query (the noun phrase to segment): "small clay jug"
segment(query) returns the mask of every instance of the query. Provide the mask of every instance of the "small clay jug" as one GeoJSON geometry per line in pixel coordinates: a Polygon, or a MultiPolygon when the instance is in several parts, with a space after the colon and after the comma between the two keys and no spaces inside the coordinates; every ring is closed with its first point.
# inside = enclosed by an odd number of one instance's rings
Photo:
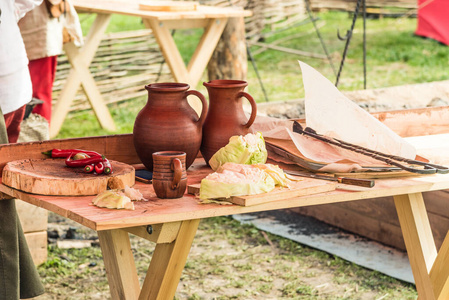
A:
{"type": "Polygon", "coordinates": [[[246,81],[236,80],[213,80],[202,84],[207,88],[209,96],[209,110],[203,126],[203,135],[201,147],[201,153],[207,164],[214,154],[222,147],[228,144],[229,138],[235,135],[243,135],[253,132],[251,126],[256,118],[257,110],[256,104],[252,96],[243,91],[248,84],[246,81]],[[245,115],[242,104],[242,97],[245,97],[250,102],[252,110],[249,119],[245,115]]]}
{"type": "Polygon", "coordinates": [[[146,104],[138,114],[135,121],[133,132],[133,139],[135,148],[138,156],[147,169],[153,171],[153,162],[152,153],[167,150],[178,151],[186,152],[186,169],[193,163],[200,149],[202,138],[202,128],[207,112],[207,102],[204,96],[199,92],[195,90],[188,90],[190,85],[183,83],[156,83],[144,86],[148,92],[148,100],[146,104]],[[196,95],[201,101],[203,106],[200,118],[188,103],[187,98],[190,95],[196,95]]]}

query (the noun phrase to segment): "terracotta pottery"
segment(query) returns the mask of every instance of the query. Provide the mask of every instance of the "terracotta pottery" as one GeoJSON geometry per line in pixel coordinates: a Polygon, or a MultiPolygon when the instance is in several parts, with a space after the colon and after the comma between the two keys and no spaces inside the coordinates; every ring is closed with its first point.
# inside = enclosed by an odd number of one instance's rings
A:
{"type": "Polygon", "coordinates": [[[188,90],[190,85],[183,83],[156,83],[145,86],[148,92],[148,100],[146,104],[136,117],[133,133],[133,139],[135,148],[138,156],[147,169],[153,171],[153,160],[152,155],[154,152],[170,150],[173,151],[181,151],[186,153],[186,168],[188,168],[194,161],[199,151],[202,138],[202,128],[207,112],[207,102],[204,96],[199,92],[195,90],[188,90]],[[203,107],[200,118],[196,113],[192,107],[187,103],[187,95],[192,95],[196,96],[201,100],[203,107]]]}
{"type": "Polygon", "coordinates": [[[153,177],[152,181],[154,190],[158,198],[179,198],[184,195],[187,185],[187,177],[185,161],[187,153],[178,151],[162,151],[160,152],[156,152],[152,154],[153,160],[153,177]]]}
{"type": "Polygon", "coordinates": [[[243,135],[253,132],[251,126],[256,118],[257,110],[256,104],[252,96],[242,90],[249,84],[245,81],[235,80],[213,80],[202,84],[207,88],[209,96],[209,110],[203,126],[203,137],[201,147],[201,153],[207,163],[214,154],[222,147],[228,144],[230,137],[236,135],[243,135]],[[242,103],[242,97],[247,98],[251,105],[252,111],[249,120],[244,113],[242,103]]]}

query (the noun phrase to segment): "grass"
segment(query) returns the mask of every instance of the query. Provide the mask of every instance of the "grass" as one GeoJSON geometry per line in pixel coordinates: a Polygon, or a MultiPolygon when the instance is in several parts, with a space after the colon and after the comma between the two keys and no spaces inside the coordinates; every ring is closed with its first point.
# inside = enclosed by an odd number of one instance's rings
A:
{"type": "MultiPolygon", "coordinates": [[[[417,295],[413,285],[398,281],[377,272],[370,271],[336,257],[270,234],[265,235],[252,226],[242,225],[228,218],[220,217],[202,221],[178,288],[177,299],[334,299],[415,299],[417,295]]],[[[367,88],[377,88],[444,80],[448,79],[449,48],[434,41],[413,36],[417,19],[395,18],[367,19],[367,88]]],[[[107,297],[108,291],[99,248],[63,250],[50,246],[48,262],[38,268],[47,287],[53,289],[56,281],[65,283],[52,293],[61,299],[76,299],[74,291],[82,290],[87,299],[107,297]],[[96,282],[94,290],[87,290],[92,282],[96,282]],[[70,281],[71,276],[75,277],[77,281],[70,281]]],[[[256,63],[270,101],[282,101],[302,98],[304,94],[300,70],[296,61],[300,59],[318,70],[331,81],[335,83],[335,75],[327,61],[268,50],[255,56],[256,63]]],[[[109,132],[101,128],[91,110],[70,113],[56,139],[132,132],[135,117],[146,102],[146,97],[130,101],[110,105],[111,114],[118,128],[117,132],[109,132]]],[[[363,89],[362,22],[359,18],[356,26],[346,59],[340,82],[339,89],[344,91],[363,89]]],[[[339,12],[319,13],[320,31],[337,69],[343,53],[344,43],[336,38],[337,28],[343,35],[351,24],[351,15],[339,12]]],[[[318,53],[324,53],[312,27],[308,24],[281,32],[267,39],[268,43],[287,36],[301,35],[282,44],[282,46],[318,53]]],[[[201,33],[197,30],[175,32],[175,39],[181,50],[183,58],[187,62],[201,33]]],[[[107,32],[141,29],[143,25],[139,19],[114,15],[107,32]]],[[[152,254],[152,245],[141,241],[133,240],[133,250],[143,263],[137,267],[142,274],[152,254]]],[[[248,63],[248,90],[260,104],[265,100],[253,67],[248,63]]],[[[93,20],[92,16],[82,15],[81,19],[85,34],[93,20]]],[[[200,83],[197,89],[205,92],[200,83]]],[[[253,52],[259,47],[252,47],[253,52]]]]}
{"type": "MultiPolygon", "coordinates": [[[[218,217],[202,220],[193,244],[176,293],[176,299],[380,299],[416,299],[416,291],[413,285],[396,280],[377,272],[371,271],[336,257],[269,233],[263,233],[251,225],[243,225],[229,217],[218,217]]],[[[47,290],[47,296],[36,300],[59,299],[80,299],[81,295],[86,299],[104,299],[110,296],[99,247],[79,249],[61,249],[50,245],[48,261],[39,267],[39,271],[47,290]]],[[[154,244],[138,238],[132,238],[131,243],[140,280],[142,281],[154,249],[154,244]]],[[[79,232],[80,237],[92,237],[92,231],[79,232]]]]}
{"type": "MultiPolygon", "coordinates": [[[[416,18],[382,18],[380,19],[368,19],[366,26],[367,48],[367,88],[372,89],[377,88],[444,80],[448,79],[449,47],[442,45],[436,41],[415,36],[416,18]]],[[[270,102],[304,98],[301,72],[296,60],[302,60],[319,71],[333,83],[336,77],[328,61],[295,55],[272,50],[268,50],[254,56],[259,73],[270,102]]],[[[337,28],[343,36],[351,26],[352,16],[342,12],[328,12],[318,14],[321,35],[331,56],[336,70],[338,70],[345,44],[337,38],[337,28]]],[[[358,19],[340,78],[339,90],[346,91],[363,89],[362,19],[358,19]]],[[[70,114],[64,123],[60,133],[56,138],[62,138],[97,135],[114,134],[102,129],[91,111],[83,111],[70,114]]],[[[290,36],[301,35],[279,45],[310,52],[324,54],[322,47],[311,24],[293,27],[288,30],[280,32],[265,41],[270,42],[290,36]]],[[[133,123],[136,115],[146,102],[146,97],[122,103],[110,105],[110,110],[118,129],[116,133],[132,133],[133,123]]],[[[174,36],[185,62],[187,63],[201,35],[201,30],[175,31],[174,36]]],[[[144,27],[139,18],[114,15],[106,32],[142,29],[144,27]]],[[[266,101],[254,69],[248,61],[248,91],[259,104],[266,101]]],[[[85,34],[95,18],[91,15],[81,15],[82,25],[85,34]]],[[[207,95],[207,92],[201,83],[195,88],[207,95]]],[[[255,46],[250,48],[255,53],[259,48],[255,46]]],[[[203,79],[208,80],[204,74],[203,79]]]]}

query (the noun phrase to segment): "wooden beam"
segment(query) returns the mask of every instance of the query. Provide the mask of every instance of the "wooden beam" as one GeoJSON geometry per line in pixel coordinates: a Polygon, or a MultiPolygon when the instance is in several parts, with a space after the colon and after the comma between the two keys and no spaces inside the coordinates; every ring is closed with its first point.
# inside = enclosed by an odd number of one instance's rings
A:
{"type": "Polygon", "coordinates": [[[134,300],[139,298],[140,288],[137,272],[128,234],[126,231],[120,229],[100,231],[99,230],[98,235],[102,252],[112,299],[121,300],[134,300]]]}
{"type": "Polygon", "coordinates": [[[72,66],[65,85],[55,106],[52,115],[50,130],[50,137],[55,137],[59,131],[69,110],[80,84],[83,84],[84,89],[90,101],[93,106],[97,117],[103,127],[114,132],[115,126],[110,114],[102,100],[101,95],[98,91],[93,78],[88,69],[90,64],[101,41],[103,35],[110,21],[111,15],[107,14],[98,14],[91,28],[87,37],[85,46],[79,50],[72,42],[64,45],[64,49],[66,52],[68,59],[72,66]]]}
{"type": "Polygon", "coordinates": [[[415,281],[416,287],[421,299],[431,300],[435,299],[435,295],[429,273],[437,256],[437,252],[422,195],[420,192],[412,194],[395,196],[394,200],[409,258],[415,281]]]}
{"type": "Polygon", "coordinates": [[[449,299],[449,232],[448,232],[440,249],[436,259],[430,272],[430,278],[432,282],[434,291],[436,298],[440,300],[449,299]]]}
{"type": "Polygon", "coordinates": [[[152,260],[145,279],[139,299],[173,299],[189,252],[200,221],[199,219],[183,221],[178,234],[176,240],[171,243],[157,244],[156,248],[153,254],[152,260]]]}
{"type": "Polygon", "coordinates": [[[159,224],[143,226],[127,228],[123,229],[130,233],[150,241],[157,243],[170,243],[174,241],[177,237],[181,222],[173,222],[169,223],[159,224]]]}

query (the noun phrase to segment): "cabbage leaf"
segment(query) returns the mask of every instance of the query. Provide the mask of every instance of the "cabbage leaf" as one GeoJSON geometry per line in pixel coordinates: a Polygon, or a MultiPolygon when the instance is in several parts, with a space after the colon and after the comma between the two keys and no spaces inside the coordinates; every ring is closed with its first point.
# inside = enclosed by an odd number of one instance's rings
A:
{"type": "Polygon", "coordinates": [[[250,133],[244,136],[232,136],[229,140],[228,144],[220,149],[213,155],[209,161],[210,167],[215,171],[221,166],[226,163],[229,162],[240,164],[264,164],[267,160],[268,155],[262,133],[258,132],[254,134],[250,133]]]}
{"type": "Polygon", "coordinates": [[[199,198],[202,200],[211,199],[218,199],[229,198],[233,196],[239,196],[259,194],[270,192],[277,186],[288,187],[289,180],[286,177],[282,169],[275,165],[267,164],[248,165],[232,163],[225,163],[215,172],[208,175],[201,181],[199,198]]]}

